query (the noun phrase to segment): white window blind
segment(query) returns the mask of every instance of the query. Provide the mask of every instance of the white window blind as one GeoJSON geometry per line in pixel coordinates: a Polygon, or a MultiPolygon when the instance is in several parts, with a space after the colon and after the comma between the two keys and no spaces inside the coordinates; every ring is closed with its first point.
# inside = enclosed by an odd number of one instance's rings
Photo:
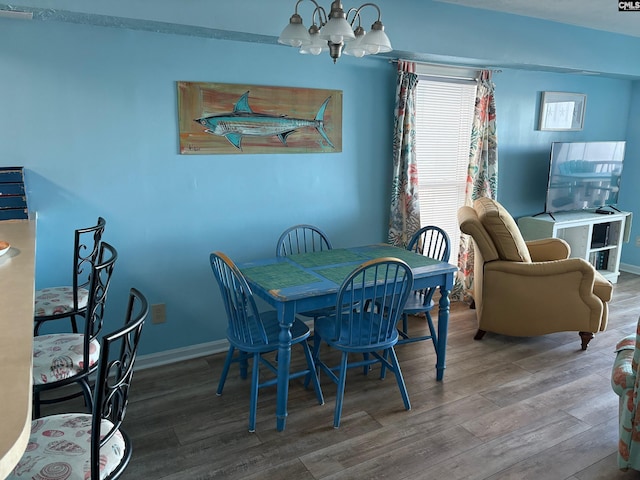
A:
{"type": "Polygon", "coordinates": [[[466,81],[420,77],[417,89],[416,122],[416,150],[418,165],[421,226],[435,225],[445,230],[451,239],[451,252],[450,263],[457,264],[460,234],[457,219],[457,209],[464,204],[465,186],[470,147],[472,121],[473,117],[476,89],[476,81],[466,81]]]}

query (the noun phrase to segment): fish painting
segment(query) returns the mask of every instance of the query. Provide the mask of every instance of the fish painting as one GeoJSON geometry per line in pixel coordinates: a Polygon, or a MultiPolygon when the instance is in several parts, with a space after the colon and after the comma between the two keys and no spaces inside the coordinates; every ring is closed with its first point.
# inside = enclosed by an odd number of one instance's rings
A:
{"type": "Polygon", "coordinates": [[[249,105],[249,91],[246,91],[235,104],[232,112],[215,115],[210,115],[195,119],[194,121],[205,127],[205,132],[212,135],[223,136],[238,150],[242,150],[242,142],[244,137],[277,137],[287,147],[287,137],[302,128],[315,128],[319,134],[330,147],[335,149],[325,130],[324,119],[325,111],[331,99],[331,95],[322,103],[314,119],[289,118],[285,115],[276,115],[254,112],[249,105]]]}

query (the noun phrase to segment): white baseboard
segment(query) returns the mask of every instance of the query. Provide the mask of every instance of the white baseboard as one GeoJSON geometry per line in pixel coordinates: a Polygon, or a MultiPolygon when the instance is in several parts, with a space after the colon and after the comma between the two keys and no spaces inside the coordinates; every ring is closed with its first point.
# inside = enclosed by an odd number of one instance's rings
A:
{"type": "MultiPolygon", "coordinates": [[[[169,364],[222,352],[227,352],[229,348],[229,344],[227,339],[223,339],[214,341],[150,354],[138,356],[135,361],[135,369],[140,370],[169,364]]],[[[313,319],[304,321],[313,333],[313,319]]]]}
{"type": "Polygon", "coordinates": [[[620,270],[629,273],[640,275],[640,266],[633,265],[629,264],[621,263],[619,267],[620,270]]]}
{"type": "Polygon", "coordinates": [[[145,355],[141,355],[136,358],[135,369],[140,370],[169,364],[177,362],[196,358],[222,352],[226,352],[229,347],[228,340],[224,339],[211,342],[175,349],[145,355]]]}

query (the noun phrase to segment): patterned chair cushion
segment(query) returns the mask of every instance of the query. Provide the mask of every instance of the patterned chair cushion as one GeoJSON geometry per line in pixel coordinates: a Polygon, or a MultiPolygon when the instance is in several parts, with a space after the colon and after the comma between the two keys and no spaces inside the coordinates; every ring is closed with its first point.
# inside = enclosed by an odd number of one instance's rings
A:
{"type": "MultiPolygon", "coordinates": [[[[90,449],[92,416],[88,414],[62,414],[40,418],[32,421],[30,438],[25,453],[7,479],[70,480],[85,480],[90,478],[90,449]]],[[[121,433],[119,431],[100,449],[100,479],[104,478],[115,470],[125,456],[125,442],[121,433]]],[[[103,418],[101,430],[106,432],[113,425],[107,420],[103,418]]]]}
{"type": "MultiPolygon", "coordinates": [[[[35,311],[34,315],[37,317],[56,315],[72,312],[74,308],[73,292],[73,288],[68,285],[63,287],[55,287],[42,289],[35,292],[35,311]]],[[[81,288],[78,291],[78,308],[83,310],[86,306],[88,297],[88,290],[81,288]]]]}
{"type": "MultiPolygon", "coordinates": [[[[64,333],[66,334],[52,334],[33,337],[33,383],[37,385],[58,381],[77,375],[83,369],[83,354],[84,334],[64,333]]],[[[100,344],[97,339],[92,339],[90,347],[90,367],[98,361],[100,352],[100,344]]]]}

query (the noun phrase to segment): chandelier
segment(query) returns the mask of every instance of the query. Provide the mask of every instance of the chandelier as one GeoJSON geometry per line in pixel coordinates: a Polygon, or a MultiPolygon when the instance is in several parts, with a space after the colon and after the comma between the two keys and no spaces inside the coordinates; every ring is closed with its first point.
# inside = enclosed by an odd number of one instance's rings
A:
{"type": "Polygon", "coordinates": [[[312,25],[308,30],[303,24],[302,18],[298,13],[298,6],[304,0],[297,0],[294,13],[278,39],[279,43],[299,48],[300,53],[316,55],[328,51],[335,64],[342,53],[358,57],[388,52],[392,50],[390,41],[384,31],[379,7],[372,3],[365,3],[357,8],[351,8],[345,13],[341,1],[337,0],[332,2],[330,12],[327,16],[326,10],[314,0],[310,0],[315,6],[312,15],[312,25]],[[361,24],[361,9],[369,6],[374,7],[378,12],[377,20],[373,23],[369,32],[365,31],[361,24]]]}

